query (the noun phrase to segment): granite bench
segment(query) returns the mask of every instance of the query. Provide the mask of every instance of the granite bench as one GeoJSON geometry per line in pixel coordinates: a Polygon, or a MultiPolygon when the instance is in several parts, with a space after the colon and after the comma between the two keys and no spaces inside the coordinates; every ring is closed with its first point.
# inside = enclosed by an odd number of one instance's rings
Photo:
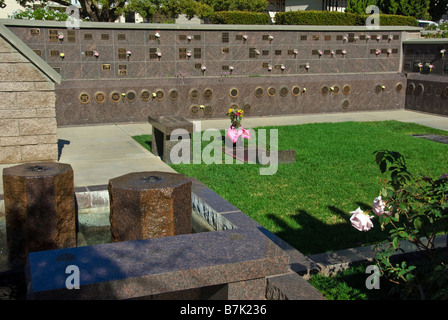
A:
{"type": "Polygon", "coordinates": [[[152,133],[151,152],[155,155],[160,157],[165,163],[172,163],[170,155],[173,146],[177,144],[179,140],[171,140],[170,137],[174,130],[179,129],[185,130],[188,133],[184,135],[176,135],[184,139],[190,139],[190,158],[191,156],[191,134],[194,130],[193,123],[179,116],[148,116],[148,121],[152,128],[152,133]]]}

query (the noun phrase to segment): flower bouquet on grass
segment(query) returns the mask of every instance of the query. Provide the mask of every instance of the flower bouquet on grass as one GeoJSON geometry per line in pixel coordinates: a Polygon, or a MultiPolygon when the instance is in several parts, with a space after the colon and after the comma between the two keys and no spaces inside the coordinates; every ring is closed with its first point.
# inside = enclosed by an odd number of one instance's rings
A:
{"type": "Polygon", "coordinates": [[[227,136],[231,139],[233,143],[237,143],[236,142],[240,136],[243,138],[250,139],[251,137],[250,131],[245,129],[241,126],[241,121],[243,117],[244,111],[240,109],[233,108],[229,108],[229,110],[227,114],[229,117],[231,121],[231,125],[227,132],[227,136]]]}

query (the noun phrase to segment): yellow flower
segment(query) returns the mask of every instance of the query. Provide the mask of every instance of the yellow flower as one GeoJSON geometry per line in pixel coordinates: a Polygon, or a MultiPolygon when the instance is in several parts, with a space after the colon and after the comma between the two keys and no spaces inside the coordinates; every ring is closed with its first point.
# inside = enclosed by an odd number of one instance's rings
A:
{"type": "Polygon", "coordinates": [[[228,113],[232,113],[233,111],[232,107],[231,109],[230,107],[228,113]]]}

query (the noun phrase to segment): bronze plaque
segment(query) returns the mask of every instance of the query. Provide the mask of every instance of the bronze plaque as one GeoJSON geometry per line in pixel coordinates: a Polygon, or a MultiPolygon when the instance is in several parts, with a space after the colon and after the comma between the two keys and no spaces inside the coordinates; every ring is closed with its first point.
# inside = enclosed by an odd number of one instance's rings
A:
{"type": "Polygon", "coordinates": [[[198,115],[200,110],[198,106],[196,105],[194,105],[190,107],[190,114],[194,116],[197,116],[198,115]]]}
{"type": "Polygon", "coordinates": [[[143,101],[149,101],[151,97],[151,95],[149,91],[147,90],[142,90],[140,94],[140,99],[143,101]]]}
{"type": "Polygon", "coordinates": [[[238,97],[239,93],[239,92],[237,88],[233,88],[231,89],[230,90],[230,95],[233,99],[234,98],[238,97]]]}
{"type": "Polygon", "coordinates": [[[125,69],[119,69],[118,71],[118,75],[121,76],[126,76],[127,74],[127,70],[125,69]]]}
{"type": "Polygon", "coordinates": [[[33,29],[30,29],[30,32],[32,36],[39,36],[40,34],[40,29],[35,28],[31,28],[33,29]]]}
{"type": "Polygon", "coordinates": [[[345,110],[346,109],[348,109],[349,105],[349,101],[347,100],[343,100],[342,104],[342,108],[345,110]]]}
{"type": "Polygon", "coordinates": [[[76,42],[76,31],[74,30],[67,30],[67,41],[70,42],[76,42]]]}
{"type": "Polygon", "coordinates": [[[327,95],[329,91],[329,88],[327,86],[323,86],[321,89],[321,94],[323,95],[327,95]]]}
{"type": "Polygon", "coordinates": [[[268,88],[267,92],[268,96],[273,97],[274,97],[276,93],[276,89],[272,87],[271,87],[269,88],[268,88]]]}
{"type": "Polygon", "coordinates": [[[193,37],[193,41],[194,40],[196,41],[201,40],[201,35],[194,35],[193,37]]]}
{"type": "Polygon", "coordinates": [[[281,97],[286,97],[288,95],[288,91],[289,91],[287,87],[284,87],[280,88],[280,89],[279,93],[281,97]]]}
{"type": "Polygon", "coordinates": [[[106,96],[104,92],[97,92],[94,97],[95,101],[96,102],[100,104],[104,103],[106,100],[106,96]]]}
{"type": "Polygon", "coordinates": [[[84,52],[85,56],[88,57],[92,57],[94,52],[90,50],[88,50],[84,52]]]}
{"type": "Polygon", "coordinates": [[[187,49],[185,48],[179,48],[179,59],[186,59],[187,57],[187,49]]]}
{"type": "Polygon", "coordinates": [[[296,96],[300,95],[301,91],[301,90],[298,86],[294,86],[292,89],[292,93],[295,97],[296,96]]]}
{"type": "Polygon", "coordinates": [[[60,52],[59,54],[59,50],[50,50],[50,56],[56,57],[54,56],[59,56],[60,52]]]}
{"type": "Polygon", "coordinates": [[[229,43],[229,32],[223,32],[222,35],[222,43],[229,43]]]}
{"type": "Polygon", "coordinates": [[[301,41],[306,41],[307,39],[307,35],[301,35],[300,38],[301,41]]]}
{"type": "Polygon", "coordinates": [[[196,89],[192,89],[190,92],[190,98],[194,100],[198,99],[200,95],[199,91],[196,89]]]}
{"type": "Polygon", "coordinates": [[[102,39],[100,40],[109,40],[110,35],[108,34],[101,34],[100,38],[102,39]]]}
{"type": "Polygon", "coordinates": [[[125,34],[118,34],[117,37],[118,40],[125,40],[126,38],[125,34]]]}
{"type": "Polygon", "coordinates": [[[343,94],[346,95],[350,93],[351,89],[350,85],[344,85],[343,89],[342,90],[343,94]]]}
{"type": "Polygon", "coordinates": [[[213,95],[213,93],[212,89],[209,89],[209,88],[205,90],[203,96],[204,94],[204,98],[209,99],[211,99],[213,95]]]}
{"type": "Polygon", "coordinates": [[[201,59],[201,48],[194,48],[194,59],[201,59]]]}
{"type": "Polygon", "coordinates": [[[243,40],[243,36],[241,35],[236,35],[235,39],[239,41],[242,40],[243,40]]]}
{"type": "Polygon", "coordinates": [[[187,40],[187,36],[185,35],[179,35],[179,40],[184,41],[182,40],[187,40]]]}
{"type": "Polygon", "coordinates": [[[255,89],[255,96],[259,98],[263,96],[264,91],[262,87],[259,87],[255,89]]]}
{"type": "Polygon", "coordinates": [[[118,53],[118,58],[119,60],[123,60],[127,59],[126,48],[119,48],[117,49],[118,53]]]}
{"type": "Polygon", "coordinates": [[[282,54],[282,50],[275,50],[274,53],[276,55],[281,55],[282,54]]]}
{"type": "Polygon", "coordinates": [[[317,41],[318,40],[320,39],[319,35],[313,35],[313,40],[317,41]]]}
{"type": "MultiPolygon", "coordinates": [[[[413,94],[415,90],[415,84],[413,83],[409,83],[407,86],[407,93],[409,94],[413,94]]],[[[447,92],[448,94],[448,91],[447,92]]]]}
{"type": "Polygon", "coordinates": [[[148,36],[148,40],[156,40],[157,39],[155,35],[156,34],[151,34],[148,36]]]}
{"type": "Polygon", "coordinates": [[[111,93],[110,96],[111,101],[115,102],[119,102],[121,99],[121,94],[119,92],[115,91],[111,93]]]}
{"type": "Polygon", "coordinates": [[[157,48],[149,48],[149,59],[158,59],[157,48]]]}
{"type": "Polygon", "coordinates": [[[330,41],[331,39],[331,35],[325,35],[324,37],[324,41],[330,41]]]}
{"type": "Polygon", "coordinates": [[[206,105],[204,109],[204,114],[207,115],[212,115],[213,113],[213,107],[209,105],[206,105]]]}
{"type": "Polygon", "coordinates": [[[196,68],[194,69],[201,69],[202,65],[199,63],[195,63],[194,67],[196,68]]]}
{"type": "Polygon", "coordinates": [[[378,84],[377,84],[374,89],[374,92],[378,94],[382,92],[382,86],[378,84]]]}
{"type": "Polygon", "coordinates": [[[339,94],[340,92],[340,90],[339,86],[334,86],[333,89],[332,93],[335,95],[339,94]]]}
{"type": "Polygon", "coordinates": [[[84,36],[84,40],[92,40],[93,39],[93,35],[90,33],[85,33],[84,36]]]}
{"type": "Polygon", "coordinates": [[[159,101],[163,100],[165,96],[165,94],[163,90],[160,89],[156,91],[156,99],[159,101]]]}
{"type": "Polygon", "coordinates": [[[249,48],[249,58],[255,58],[256,56],[256,48],[249,48]]]}
{"type": "Polygon", "coordinates": [[[136,92],[131,90],[132,91],[128,91],[126,94],[126,97],[129,102],[134,102],[136,100],[137,96],[136,97],[136,92]]]}
{"type": "Polygon", "coordinates": [[[444,91],[443,89],[443,93],[444,97],[448,98],[448,87],[445,87],[444,91]]]}
{"type": "Polygon", "coordinates": [[[247,103],[243,105],[243,110],[245,114],[250,113],[251,109],[251,105],[247,103]]]}
{"type": "Polygon", "coordinates": [[[231,51],[230,50],[227,46],[226,48],[222,48],[222,50],[221,50],[223,54],[227,54],[231,51]]]}
{"type": "Polygon", "coordinates": [[[90,95],[88,93],[82,92],[79,96],[79,100],[82,104],[86,104],[90,102],[90,95]]]}
{"type": "Polygon", "coordinates": [[[111,65],[109,64],[102,64],[102,70],[105,71],[106,70],[110,70],[111,69],[111,65]]]}
{"type": "Polygon", "coordinates": [[[39,56],[42,56],[42,50],[38,49],[37,49],[32,50],[39,56]]]}
{"type": "Polygon", "coordinates": [[[269,50],[262,50],[262,55],[264,56],[268,56],[269,54],[269,50]]]}
{"type": "Polygon", "coordinates": [[[48,30],[49,40],[51,42],[57,42],[59,41],[58,36],[58,31],[55,29],[50,29],[48,30]]]}
{"type": "Polygon", "coordinates": [[[172,89],[169,94],[169,98],[172,100],[177,100],[179,97],[179,93],[176,89],[172,89]]]}

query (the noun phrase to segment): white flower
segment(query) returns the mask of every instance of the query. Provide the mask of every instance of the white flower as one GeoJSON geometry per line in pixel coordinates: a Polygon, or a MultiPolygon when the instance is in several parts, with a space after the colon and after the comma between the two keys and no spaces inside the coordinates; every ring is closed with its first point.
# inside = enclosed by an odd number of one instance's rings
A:
{"type": "Polygon", "coordinates": [[[156,38],[160,38],[160,34],[158,33],[159,32],[155,33],[155,36],[156,38]]]}
{"type": "Polygon", "coordinates": [[[367,231],[373,228],[373,224],[371,220],[371,218],[373,218],[366,214],[359,207],[354,211],[350,212],[352,215],[350,219],[352,226],[356,228],[357,230],[362,231],[367,231]]]}
{"type": "Polygon", "coordinates": [[[385,214],[388,216],[392,215],[391,214],[391,212],[385,210],[386,205],[381,196],[378,197],[373,200],[372,211],[378,216],[385,214]]]}

